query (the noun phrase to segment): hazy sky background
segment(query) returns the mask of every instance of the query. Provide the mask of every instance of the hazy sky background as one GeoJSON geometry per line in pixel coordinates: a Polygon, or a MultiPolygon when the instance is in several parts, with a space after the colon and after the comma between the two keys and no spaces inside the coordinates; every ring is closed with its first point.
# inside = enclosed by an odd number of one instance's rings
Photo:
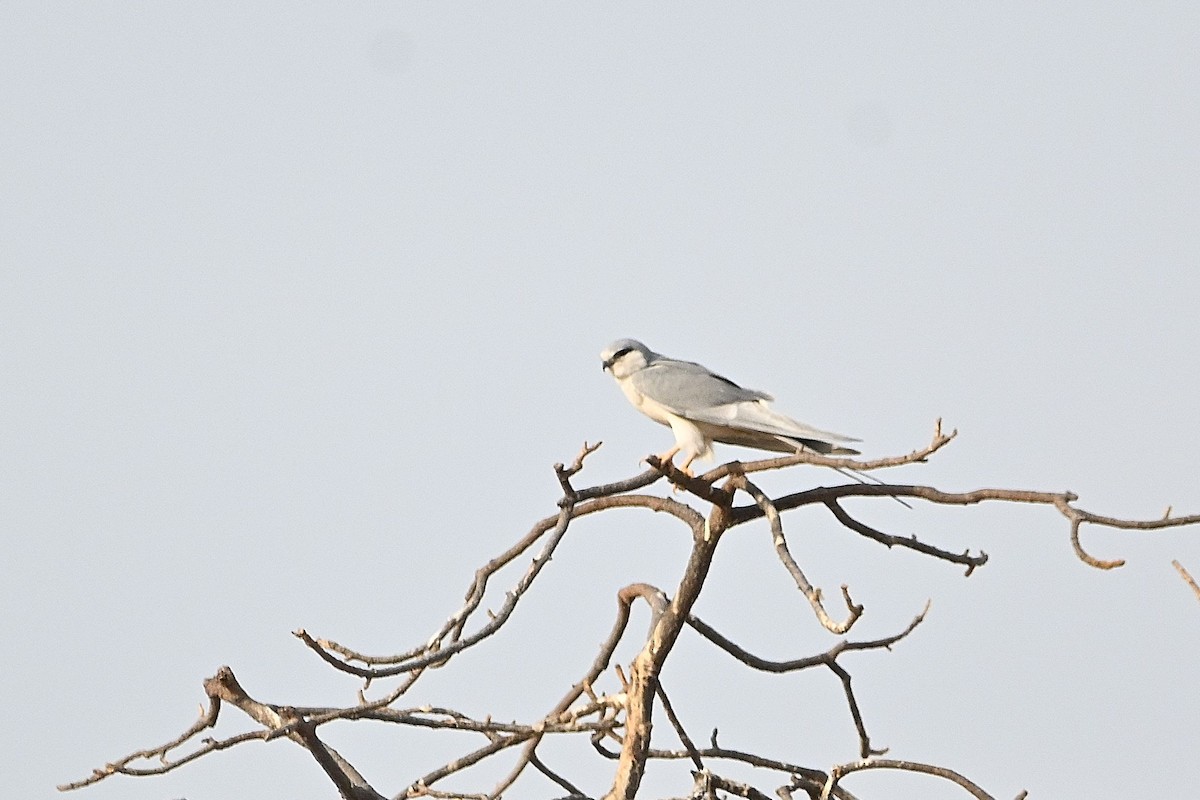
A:
{"type": "MultiPolygon", "coordinates": [[[[42,798],[114,757],[173,738],[195,719],[203,679],[227,663],[256,698],[280,703],[351,704],[359,684],[331,672],[289,635],[299,626],[369,652],[398,652],[425,640],[457,606],[474,570],[555,509],[554,462],[571,460],[583,441],[605,440],[579,484],[626,478],[671,435],[635,413],[598,364],[606,342],[628,335],[777,395],[779,409],[815,425],[863,437],[869,456],[898,454],[926,444],[938,416],[962,436],[933,462],[893,476],[957,491],[992,485],[1075,491],[1090,511],[1144,517],[1200,511],[1197,304],[1200,286],[1200,10],[1195,3],[841,4],[9,3],[0,4],[0,622],[6,795],[42,798]]],[[[893,755],[956,768],[1000,798],[1187,797],[1196,791],[1200,605],[1169,564],[1176,557],[1200,576],[1200,530],[1147,534],[1084,533],[1093,554],[1130,560],[1108,574],[1078,563],[1054,510],[988,506],[966,511],[850,503],[864,521],[953,549],[985,549],[993,560],[967,580],[958,568],[861,540],[816,511],[785,519],[799,562],[828,594],[845,581],[867,608],[856,638],[893,634],[932,597],[928,623],[892,651],[847,656],[870,734],[893,755]]],[[[638,580],[672,591],[687,551],[684,528],[632,510],[580,520],[504,634],[421,681],[410,699],[500,718],[540,716],[585,671],[612,622],[616,590],[638,580]]],[[[759,677],[686,633],[664,680],[692,735],[820,768],[856,758],[857,741],[836,679],[826,672],[759,677]]],[[[777,561],[762,523],[727,539],[696,611],[740,643],[771,658],[800,657],[832,646],[777,561]]],[[[157,779],[115,778],[72,796],[82,799],[333,798],[335,791],[304,751],[283,742],[243,745],[157,779]]],[[[477,740],[355,723],[323,730],[380,791],[391,794],[477,740]]],[[[873,773],[845,781],[862,798],[963,798],[964,792],[934,779],[873,773]]],[[[582,741],[548,747],[546,760],[599,796],[612,774],[582,741]]],[[[681,764],[651,772],[645,795],[682,794],[691,781],[681,764]]],[[[776,493],[838,480],[826,471],[799,469],[763,482],[776,493]]],[[[486,791],[507,760],[450,786],[486,791]]],[[[534,774],[511,798],[556,796],[534,774]]],[[[641,608],[622,657],[635,651],[647,617],[641,608]]],[[[219,735],[250,727],[226,708],[219,735]]],[[[722,460],[751,454],[718,445],[722,460]]]]}

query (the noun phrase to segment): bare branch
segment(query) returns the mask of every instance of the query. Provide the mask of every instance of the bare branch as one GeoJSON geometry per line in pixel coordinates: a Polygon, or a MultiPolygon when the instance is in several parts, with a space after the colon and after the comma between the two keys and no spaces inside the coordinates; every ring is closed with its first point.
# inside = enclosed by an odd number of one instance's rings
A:
{"type": "Polygon", "coordinates": [[[1071,523],[1071,542],[1078,557],[1091,566],[1106,570],[1122,566],[1126,562],[1122,559],[1108,561],[1096,559],[1084,551],[1079,540],[1080,525],[1085,522],[1106,527],[1128,530],[1156,530],[1200,523],[1200,514],[1181,517],[1170,517],[1170,507],[1162,518],[1151,520],[1129,520],[1100,515],[1070,506],[1070,502],[1076,499],[1074,495],[1067,493],[1058,498],[1053,504],[1071,523]]]}
{"type": "Polygon", "coordinates": [[[238,708],[268,730],[291,739],[305,747],[334,783],[342,797],[348,800],[384,800],[346,760],[316,737],[315,726],[305,720],[290,707],[269,705],[255,700],[247,694],[229,668],[223,667],[203,684],[208,694],[238,708]]]}
{"type": "Polygon", "coordinates": [[[493,740],[486,745],[448,763],[428,773],[413,783],[407,790],[407,796],[419,796],[430,791],[428,787],[437,781],[473,765],[509,747],[522,743],[533,735],[532,731],[527,735],[515,734],[511,736],[500,737],[493,740]]]}
{"type": "Polygon", "coordinates": [[[297,726],[296,735],[298,739],[314,758],[322,769],[335,785],[341,797],[347,800],[387,800],[367,783],[364,777],[335,750],[327,745],[318,738],[315,727],[309,723],[303,723],[297,726]]]}
{"type": "Polygon", "coordinates": [[[850,613],[844,622],[835,622],[827,613],[822,603],[820,590],[812,587],[789,551],[778,511],[773,503],[759,488],[743,475],[737,475],[730,479],[730,484],[745,491],[752,496],[758,507],[768,520],[777,554],[793,578],[797,586],[806,597],[823,627],[835,634],[842,634],[848,631],[863,613],[863,606],[853,603],[846,585],[841,587],[844,600],[850,613]]]}
{"type": "Polygon", "coordinates": [[[187,731],[168,744],[152,750],[139,751],[96,771],[88,779],[59,787],[63,790],[79,788],[114,774],[145,775],[166,773],[207,753],[252,740],[268,740],[281,737],[290,738],[306,748],[335,784],[342,796],[348,800],[383,800],[351,765],[335,751],[316,738],[313,727],[291,707],[264,704],[251,698],[240,685],[230,668],[222,665],[214,676],[204,681],[205,691],[210,700],[209,710],[187,731]],[[246,733],[223,740],[206,739],[201,742],[201,747],[173,761],[166,755],[192,738],[203,730],[214,726],[221,702],[235,706],[263,726],[265,730],[246,733]],[[128,766],[132,761],[157,757],[160,766],[152,768],[135,768],[128,766]]]}
{"type": "Polygon", "coordinates": [[[965,574],[969,576],[977,567],[987,563],[988,555],[981,551],[978,556],[972,556],[969,550],[956,554],[927,544],[918,540],[915,535],[910,537],[900,537],[887,534],[870,527],[851,517],[836,500],[831,499],[825,502],[826,506],[844,526],[890,548],[894,546],[904,547],[943,560],[966,565],[967,569],[965,574]]]}

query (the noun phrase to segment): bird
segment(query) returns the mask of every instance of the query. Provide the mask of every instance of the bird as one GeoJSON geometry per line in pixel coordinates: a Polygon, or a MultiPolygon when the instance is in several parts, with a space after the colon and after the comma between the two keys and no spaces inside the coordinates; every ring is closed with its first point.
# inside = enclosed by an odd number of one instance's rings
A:
{"type": "Polygon", "coordinates": [[[657,353],[635,339],[624,338],[613,342],[601,352],[602,369],[611,374],[631,404],[649,418],[673,429],[675,446],[656,457],[665,464],[682,452],[685,460],[679,469],[690,477],[692,461],[712,459],[714,441],[775,452],[814,452],[830,455],[857,455],[860,451],[844,445],[862,440],[814,428],[775,411],[769,405],[775,398],[764,392],[745,388],[697,363],[679,360],[657,353]]]}

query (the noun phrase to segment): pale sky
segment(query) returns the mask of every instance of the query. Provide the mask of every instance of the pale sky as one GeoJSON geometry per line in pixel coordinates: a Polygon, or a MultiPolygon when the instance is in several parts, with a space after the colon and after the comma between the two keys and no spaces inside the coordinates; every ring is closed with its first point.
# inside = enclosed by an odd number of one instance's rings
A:
{"type": "MultiPolygon", "coordinates": [[[[627,335],[777,396],[777,408],[814,425],[862,437],[868,456],[896,455],[927,444],[938,416],[962,435],[932,462],[891,476],[957,491],[993,485],[1079,493],[1083,509],[1140,518],[1200,511],[1196,472],[1200,270],[1200,7],[1193,3],[839,4],[54,3],[10,0],[0,7],[0,622],[6,795],[43,798],[109,760],[173,738],[195,719],[203,679],[228,663],[255,698],[284,704],[352,704],[359,684],[326,668],[289,634],[298,627],[370,652],[399,652],[424,641],[459,604],[474,570],[557,509],[553,463],[572,459],[583,441],[605,440],[577,484],[616,481],[671,443],[670,432],[637,415],[598,364],[603,345],[627,335]]],[[[1194,795],[1200,746],[1200,604],[1169,564],[1175,557],[1200,576],[1200,530],[1144,534],[1084,530],[1092,554],[1129,563],[1104,574],[1074,559],[1065,522],[1050,508],[901,509],[888,500],[849,505],[866,522],[951,549],[986,549],[992,560],[976,573],[862,540],[815,511],[785,516],[795,555],[827,595],[846,582],[867,609],[852,639],[895,633],[931,598],[928,622],[892,651],[846,656],[871,736],[893,756],[952,767],[1000,798],[1184,797],[1194,795]]],[[[642,580],[672,592],[687,551],[688,531],[646,512],[624,511],[579,521],[504,633],[420,682],[406,703],[535,720],[584,672],[611,625],[618,588],[642,580]]],[[[686,632],[663,680],[692,735],[821,769],[856,758],[857,743],[837,680],[825,671],[762,677],[686,632]]],[[[798,658],[832,646],[775,557],[763,522],[725,540],[696,613],[765,657],[798,658]]],[[[157,779],[114,778],[71,796],[81,799],[334,798],[333,786],[296,745],[244,744],[157,779]]],[[[387,795],[478,741],[357,723],[324,728],[326,737],[387,795]]],[[[963,798],[963,791],[933,779],[878,773],[847,778],[845,787],[866,798],[963,798]]],[[[612,776],[584,741],[548,747],[546,761],[599,796],[612,776]]],[[[684,794],[691,781],[681,765],[653,768],[643,795],[684,794]]],[[[777,494],[840,480],[810,467],[762,481],[777,494]]],[[[447,787],[485,792],[509,762],[499,761],[447,787]]],[[[509,798],[555,797],[554,787],[532,774],[509,798]]],[[[252,727],[226,708],[219,736],[252,727]]],[[[641,608],[622,658],[634,653],[647,615],[641,608]]],[[[718,460],[754,455],[718,444],[718,460]]],[[[495,606],[518,572],[497,581],[495,606]]]]}

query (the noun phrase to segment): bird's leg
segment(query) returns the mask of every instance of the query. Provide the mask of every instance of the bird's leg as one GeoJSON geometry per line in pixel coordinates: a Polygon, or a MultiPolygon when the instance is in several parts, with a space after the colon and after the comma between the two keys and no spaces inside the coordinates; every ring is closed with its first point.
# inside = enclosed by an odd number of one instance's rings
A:
{"type": "Polygon", "coordinates": [[[685,459],[682,465],[677,468],[688,477],[694,477],[694,472],[690,468],[690,464],[697,458],[698,454],[697,453],[693,453],[685,459]]]}

